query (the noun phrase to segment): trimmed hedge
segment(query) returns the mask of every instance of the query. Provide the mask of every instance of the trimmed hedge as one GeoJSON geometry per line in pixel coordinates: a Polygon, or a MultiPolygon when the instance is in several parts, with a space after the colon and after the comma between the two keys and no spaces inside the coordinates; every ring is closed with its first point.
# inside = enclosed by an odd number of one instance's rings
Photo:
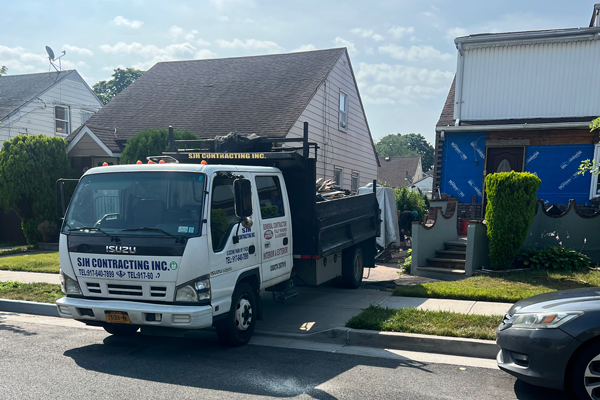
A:
{"type": "Polygon", "coordinates": [[[487,234],[489,238],[489,245],[492,270],[509,269],[518,251],[522,245],[535,214],[535,206],[537,199],[536,192],[542,182],[537,176],[529,173],[519,173],[512,171],[504,173],[496,173],[487,175],[485,181],[488,202],[485,217],[487,221],[487,234]]]}

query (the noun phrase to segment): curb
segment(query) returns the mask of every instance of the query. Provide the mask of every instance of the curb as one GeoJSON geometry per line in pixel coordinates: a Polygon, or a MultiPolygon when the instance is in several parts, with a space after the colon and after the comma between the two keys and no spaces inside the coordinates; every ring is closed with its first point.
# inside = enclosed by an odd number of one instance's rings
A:
{"type": "Polygon", "coordinates": [[[0,311],[7,312],[30,314],[45,316],[55,317],[59,317],[56,305],[55,304],[34,302],[17,300],[12,300],[2,299],[0,302],[0,311]]]}
{"type": "MultiPolygon", "coordinates": [[[[441,354],[489,359],[496,359],[499,348],[494,341],[475,339],[404,333],[371,331],[340,327],[314,333],[302,334],[261,331],[257,330],[254,334],[264,337],[274,337],[323,343],[390,349],[441,354]]],[[[0,311],[38,315],[54,317],[60,317],[55,304],[43,303],[15,300],[0,299],[0,311]]]]}
{"type": "Polygon", "coordinates": [[[405,333],[372,331],[339,327],[311,334],[298,334],[274,332],[255,331],[256,335],[275,337],[325,343],[357,346],[431,353],[480,358],[495,360],[499,349],[495,341],[475,339],[405,333]]]}

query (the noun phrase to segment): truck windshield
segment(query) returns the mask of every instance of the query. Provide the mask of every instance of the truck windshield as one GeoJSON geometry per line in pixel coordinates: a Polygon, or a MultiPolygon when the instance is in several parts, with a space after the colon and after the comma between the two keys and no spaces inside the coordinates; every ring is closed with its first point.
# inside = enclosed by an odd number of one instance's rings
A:
{"type": "Polygon", "coordinates": [[[196,236],[200,234],[206,178],[205,174],[182,172],[120,172],[116,173],[93,174],[83,177],[74,194],[65,217],[62,232],[66,234],[118,235],[185,236],[196,236]]]}

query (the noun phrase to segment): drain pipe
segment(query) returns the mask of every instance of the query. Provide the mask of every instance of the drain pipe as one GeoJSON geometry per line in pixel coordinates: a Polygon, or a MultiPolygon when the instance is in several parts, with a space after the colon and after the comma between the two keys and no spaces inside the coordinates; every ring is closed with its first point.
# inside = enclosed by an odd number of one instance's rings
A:
{"type": "Polygon", "coordinates": [[[455,122],[455,126],[460,126],[460,121],[462,117],[462,106],[464,70],[464,52],[462,43],[458,42],[456,45],[458,51],[457,70],[455,99],[454,116],[455,122]]]}

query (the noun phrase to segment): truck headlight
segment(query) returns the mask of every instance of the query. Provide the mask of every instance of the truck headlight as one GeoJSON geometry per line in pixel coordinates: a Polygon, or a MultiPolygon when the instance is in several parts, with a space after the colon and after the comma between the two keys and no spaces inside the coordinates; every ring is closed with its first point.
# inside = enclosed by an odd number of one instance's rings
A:
{"type": "Polygon", "coordinates": [[[512,328],[533,329],[550,329],[557,328],[566,323],[582,315],[584,312],[557,312],[535,313],[530,313],[514,314],[512,318],[508,321],[506,323],[511,325],[512,328]]]}
{"type": "Polygon", "coordinates": [[[61,288],[62,292],[68,295],[69,294],[82,295],[81,289],[78,283],[75,279],[70,278],[68,275],[64,274],[62,270],[60,272],[60,276],[61,288]]]}
{"type": "Polygon", "coordinates": [[[211,297],[210,276],[206,275],[186,283],[177,287],[175,299],[176,302],[194,303],[201,302],[210,302],[211,297]]]}

